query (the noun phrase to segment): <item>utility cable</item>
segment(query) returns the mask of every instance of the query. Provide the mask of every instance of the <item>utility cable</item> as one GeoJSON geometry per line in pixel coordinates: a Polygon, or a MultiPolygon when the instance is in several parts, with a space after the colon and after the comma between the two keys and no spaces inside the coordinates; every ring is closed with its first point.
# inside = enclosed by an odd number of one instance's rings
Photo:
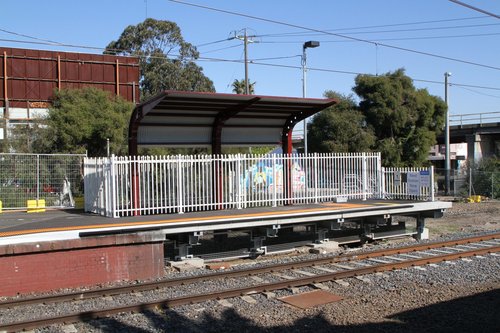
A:
{"type": "Polygon", "coordinates": [[[284,22],[255,16],[212,7],[190,3],[188,2],[177,0],[168,0],[168,1],[180,4],[204,9],[208,10],[251,19],[274,24],[281,25],[324,34],[331,35],[356,41],[368,43],[373,45],[377,45],[393,49],[427,56],[471,65],[500,71],[500,67],[482,64],[471,61],[453,58],[451,57],[435,54],[428,52],[415,50],[383,43],[379,43],[355,37],[353,37],[321,30],[284,22]]]}

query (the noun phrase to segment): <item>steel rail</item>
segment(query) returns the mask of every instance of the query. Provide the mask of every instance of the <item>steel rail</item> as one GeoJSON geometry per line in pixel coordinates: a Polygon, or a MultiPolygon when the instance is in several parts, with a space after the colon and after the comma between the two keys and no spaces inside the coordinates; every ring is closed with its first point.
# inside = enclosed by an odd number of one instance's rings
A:
{"type": "Polygon", "coordinates": [[[210,300],[214,300],[241,296],[246,294],[270,291],[286,288],[296,287],[339,279],[364,275],[373,273],[382,272],[458,259],[485,254],[500,252],[500,246],[492,246],[492,247],[430,257],[417,259],[413,259],[402,262],[382,264],[361,268],[337,272],[320,274],[315,276],[299,278],[292,280],[271,283],[267,283],[257,286],[239,288],[222,291],[173,298],[112,308],[103,310],[89,311],[81,313],[76,313],[50,318],[46,318],[30,321],[13,323],[0,326],[0,331],[13,332],[37,328],[55,324],[92,320],[123,312],[138,312],[159,307],[166,308],[171,308],[177,306],[198,303],[210,300]]]}
{"type": "Polygon", "coordinates": [[[462,239],[408,246],[390,249],[386,249],[360,253],[347,254],[337,257],[318,259],[310,259],[293,263],[286,263],[257,268],[249,268],[230,271],[219,272],[198,276],[178,278],[161,281],[149,282],[128,286],[111,287],[94,290],[72,292],[63,294],[16,299],[8,301],[0,302],[0,309],[33,304],[62,302],[67,301],[84,300],[99,297],[110,296],[127,293],[151,290],[176,286],[215,279],[230,278],[253,275],[282,270],[299,268],[332,263],[347,262],[354,260],[360,260],[426,250],[436,249],[445,247],[472,243],[490,240],[500,238],[500,233],[470,237],[462,239]]]}

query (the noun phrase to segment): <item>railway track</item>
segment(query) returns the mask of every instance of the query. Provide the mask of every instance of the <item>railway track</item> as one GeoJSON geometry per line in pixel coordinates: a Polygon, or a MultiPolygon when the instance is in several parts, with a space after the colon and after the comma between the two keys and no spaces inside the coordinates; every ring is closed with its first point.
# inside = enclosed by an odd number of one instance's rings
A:
{"type": "Polygon", "coordinates": [[[231,298],[258,292],[263,292],[287,288],[297,287],[370,274],[455,260],[463,258],[500,252],[500,233],[444,242],[424,244],[369,252],[344,255],[336,257],[302,261],[263,267],[213,273],[185,278],[173,279],[130,286],[100,289],[48,296],[19,299],[0,303],[0,308],[11,308],[24,307],[35,304],[45,304],[72,301],[82,301],[98,297],[109,296],[181,286],[185,286],[216,279],[231,279],[248,276],[258,276],[264,274],[272,274],[280,276],[279,281],[268,282],[266,278],[260,279],[261,283],[235,288],[204,293],[160,299],[155,301],[135,303],[124,306],[72,313],[55,317],[0,324],[0,332],[13,332],[56,324],[77,322],[100,318],[123,312],[138,312],[159,307],[167,308],[217,299],[231,298]],[[300,270],[306,268],[315,272],[300,270]]]}

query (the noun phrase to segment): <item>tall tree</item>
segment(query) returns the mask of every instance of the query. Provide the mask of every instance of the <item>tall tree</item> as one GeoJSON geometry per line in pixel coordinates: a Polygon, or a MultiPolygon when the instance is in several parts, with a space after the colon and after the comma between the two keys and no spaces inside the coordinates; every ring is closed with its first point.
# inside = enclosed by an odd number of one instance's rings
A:
{"type": "MultiPolygon", "coordinates": [[[[240,80],[237,80],[235,79],[232,84],[233,92],[236,94],[245,94],[246,88],[246,84],[244,79],[240,80]]],[[[255,93],[255,86],[256,82],[249,82],[249,94],[251,95],[255,93]]]]}
{"type": "Polygon", "coordinates": [[[118,154],[126,153],[127,147],[128,122],[133,108],[132,104],[119,97],[115,97],[105,91],[87,87],[88,88],[62,90],[55,93],[53,104],[45,121],[46,127],[34,140],[32,146],[37,148],[35,152],[48,153],[83,153],[87,151],[89,156],[105,156],[107,152],[107,139],[109,139],[111,153],[118,154]]]}
{"type": "Polygon", "coordinates": [[[405,75],[404,69],[399,69],[381,76],[360,75],[356,76],[354,91],[360,98],[359,109],[366,118],[367,123],[373,130],[378,140],[373,148],[382,153],[383,163],[388,166],[417,166],[425,163],[431,146],[436,143],[436,136],[443,128],[446,110],[446,105],[441,98],[430,95],[426,89],[416,89],[411,78],[405,75]]]}
{"type": "Polygon", "coordinates": [[[128,26],[122,33],[119,39],[108,44],[104,53],[108,54],[140,56],[140,64],[141,78],[140,83],[142,99],[144,100],[164,90],[208,91],[213,92],[215,89],[212,81],[204,75],[201,67],[197,66],[194,61],[200,56],[195,47],[183,39],[180,29],[175,22],[147,18],[143,23],[128,26]]]}
{"type": "Polygon", "coordinates": [[[375,138],[371,129],[367,128],[363,114],[357,110],[357,105],[352,95],[346,96],[340,94],[332,91],[326,91],[325,97],[337,99],[338,103],[315,115],[309,125],[308,136],[309,145],[312,152],[354,152],[369,151],[375,142],[375,138]]]}

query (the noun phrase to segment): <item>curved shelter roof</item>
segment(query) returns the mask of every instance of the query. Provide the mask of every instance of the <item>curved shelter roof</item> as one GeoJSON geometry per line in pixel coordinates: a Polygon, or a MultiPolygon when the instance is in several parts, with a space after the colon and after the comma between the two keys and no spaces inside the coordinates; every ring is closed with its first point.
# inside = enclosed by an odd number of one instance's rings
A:
{"type": "Polygon", "coordinates": [[[166,91],[137,106],[134,110],[130,121],[129,134],[129,155],[137,155],[138,146],[197,147],[212,147],[212,154],[220,154],[222,146],[237,146],[282,145],[284,153],[291,152],[291,136],[293,128],[300,121],[336,103],[334,99],[318,99],[211,93],[174,91],[166,91]]]}

